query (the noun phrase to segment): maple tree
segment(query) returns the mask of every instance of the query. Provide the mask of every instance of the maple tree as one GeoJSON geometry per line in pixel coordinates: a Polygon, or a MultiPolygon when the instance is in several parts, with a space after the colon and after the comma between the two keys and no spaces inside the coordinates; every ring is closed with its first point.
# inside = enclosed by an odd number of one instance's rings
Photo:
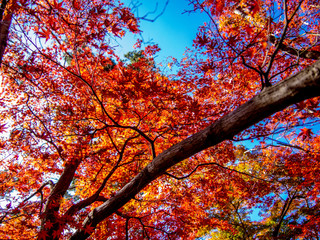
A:
{"type": "Polygon", "coordinates": [[[114,49],[115,40],[128,32],[139,33],[139,22],[130,9],[118,1],[90,0],[22,0],[10,1],[2,0],[1,11],[0,39],[3,85],[1,100],[1,121],[0,130],[3,134],[1,144],[1,201],[0,234],[6,238],[37,239],[104,239],[109,237],[116,239],[194,239],[208,234],[214,239],[272,239],[291,238],[318,239],[320,230],[319,203],[320,137],[315,126],[319,123],[320,68],[319,35],[320,5],[314,0],[254,1],[192,0],[193,10],[207,14],[210,20],[200,28],[193,46],[181,62],[177,74],[166,76],[155,63],[154,56],[160,49],[155,45],[142,48],[140,40],[135,45],[136,49],[126,55],[129,63],[120,58],[114,49]],[[249,149],[241,145],[246,140],[252,140],[256,147],[249,149]],[[251,219],[254,208],[261,212],[261,216],[251,219]]]}

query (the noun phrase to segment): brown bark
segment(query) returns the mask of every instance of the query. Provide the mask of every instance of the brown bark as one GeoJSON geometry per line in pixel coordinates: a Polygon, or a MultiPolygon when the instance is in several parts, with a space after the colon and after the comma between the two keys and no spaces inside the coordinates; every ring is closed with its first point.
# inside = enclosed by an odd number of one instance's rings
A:
{"type": "Polygon", "coordinates": [[[231,138],[242,131],[277,112],[291,105],[313,97],[320,96],[320,61],[317,62],[296,74],[270,87],[266,88],[259,94],[235,110],[201,131],[173,146],[160,154],[136,176],[114,196],[98,207],[93,210],[83,222],[83,228],[76,231],[70,239],[75,240],[79,240],[86,239],[90,235],[83,230],[88,226],[95,227],[102,221],[114,213],[131,199],[148,184],[161,175],[169,168],[178,163],[205,149],[231,138]]]}
{"type": "Polygon", "coordinates": [[[61,200],[65,194],[69,187],[71,183],[75,173],[81,161],[78,160],[73,163],[66,164],[66,166],[63,172],[58,181],[51,192],[49,197],[45,206],[44,212],[41,216],[41,231],[46,231],[49,237],[46,239],[58,240],[59,236],[54,237],[54,231],[59,231],[61,224],[57,218],[61,203],[61,200]],[[49,222],[53,224],[52,228],[46,229],[46,223],[49,222]]]}
{"type": "Polygon", "coordinates": [[[11,11],[7,11],[6,8],[9,1],[7,0],[3,0],[1,1],[0,14],[0,66],[1,68],[2,60],[3,56],[7,45],[9,33],[9,31],[12,19],[12,13],[11,11]]]}

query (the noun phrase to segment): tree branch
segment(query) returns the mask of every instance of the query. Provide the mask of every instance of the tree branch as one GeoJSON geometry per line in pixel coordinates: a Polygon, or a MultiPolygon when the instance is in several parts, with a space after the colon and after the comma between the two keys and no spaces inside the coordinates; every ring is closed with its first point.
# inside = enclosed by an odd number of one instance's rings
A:
{"type": "Polygon", "coordinates": [[[177,180],[180,180],[185,179],[191,176],[199,167],[204,166],[214,165],[220,168],[224,169],[228,171],[235,172],[239,174],[248,176],[248,177],[260,180],[266,182],[271,182],[271,181],[255,176],[251,174],[245,173],[247,172],[237,171],[239,170],[229,168],[217,163],[214,162],[210,163],[205,163],[197,165],[190,173],[184,176],[180,177],[174,176],[174,175],[167,172],[163,173],[177,180]]]}
{"type": "Polygon", "coordinates": [[[317,62],[294,75],[266,89],[239,107],[234,111],[226,115],[205,129],[194,134],[188,138],[174,145],[160,154],[114,196],[88,214],[87,218],[83,221],[83,228],[76,231],[70,239],[75,240],[83,240],[91,236],[83,230],[88,226],[95,227],[102,221],[111,215],[118,209],[123,206],[146,186],[164,173],[167,169],[201,151],[233,137],[242,131],[277,112],[291,105],[306,99],[312,98],[320,95],[320,61],[317,62]]]}
{"type": "Polygon", "coordinates": [[[310,50],[301,50],[291,47],[288,46],[282,43],[278,44],[280,43],[279,42],[274,35],[270,35],[269,38],[270,42],[275,45],[280,44],[279,45],[280,50],[285,52],[291,55],[296,56],[299,58],[309,59],[318,60],[320,57],[320,51],[310,50]]]}
{"type": "MultiPolygon", "coordinates": [[[[7,44],[9,33],[9,31],[12,19],[12,12],[8,9],[6,9],[8,2],[7,0],[3,0],[1,1],[0,14],[0,68],[1,66],[2,60],[7,44]]],[[[12,4],[16,4],[14,0],[12,4]]]]}
{"type": "Polygon", "coordinates": [[[120,154],[119,152],[119,156],[118,160],[115,165],[108,174],[105,178],[102,183],[98,189],[94,194],[87,198],[81,201],[74,205],[73,205],[66,211],[65,216],[72,216],[78,211],[90,205],[96,201],[98,200],[99,195],[104,188],[107,182],[119,166],[120,162],[122,161],[124,152],[126,147],[130,140],[131,140],[137,137],[138,136],[135,136],[128,138],[123,145],[120,154]]]}
{"type": "Polygon", "coordinates": [[[62,198],[68,189],[76,171],[82,160],[78,160],[72,161],[66,164],[65,168],[57,183],[55,185],[49,196],[43,213],[41,217],[41,232],[46,228],[45,223],[49,221],[54,224],[50,229],[46,230],[51,239],[58,239],[58,236],[53,238],[53,232],[58,230],[61,225],[57,219],[57,214],[60,208],[62,198]]]}
{"type": "Polygon", "coordinates": [[[290,197],[286,200],[284,205],[282,209],[279,221],[274,230],[272,234],[273,234],[273,237],[278,237],[281,227],[283,221],[290,207],[290,206],[295,198],[295,193],[292,197],[288,196],[290,197]]]}

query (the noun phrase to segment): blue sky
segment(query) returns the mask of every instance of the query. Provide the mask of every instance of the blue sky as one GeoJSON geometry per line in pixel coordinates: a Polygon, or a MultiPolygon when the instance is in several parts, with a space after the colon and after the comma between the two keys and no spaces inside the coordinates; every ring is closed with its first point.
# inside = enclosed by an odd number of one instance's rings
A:
{"type": "MultiPolygon", "coordinates": [[[[163,14],[153,22],[142,20],[140,23],[140,27],[144,41],[151,41],[157,44],[161,48],[161,52],[158,55],[157,62],[165,61],[168,56],[176,57],[179,61],[183,57],[183,54],[187,47],[191,47],[193,40],[196,36],[198,27],[204,23],[207,18],[205,14],[198,12],[194,13],[183,13],[187,10],[193,9],[188,0],[169,0],[168,4],[163,14]]],[[[156,11],[156,12],[148,15],[148,19],[154,19],[162,11],[165,6],[166,0],[153,1],[147,0],[138,0],[133,1],[142,3],[138,10],[138,15],[143,17],[146,13],[156,11]]],[[[121,45],[119,54],[124,54],[132,49],[132,45],[136,42],[137,37],[133,37],[132,34],[127,34],[129,35],[119,42],[121,45]]],[[[127,5],[132,0],[123,0],[127,5]]]]}

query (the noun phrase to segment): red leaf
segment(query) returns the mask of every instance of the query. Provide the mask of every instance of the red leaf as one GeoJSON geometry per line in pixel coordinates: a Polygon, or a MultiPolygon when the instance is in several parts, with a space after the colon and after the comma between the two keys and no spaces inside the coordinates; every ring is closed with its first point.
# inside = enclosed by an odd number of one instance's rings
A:
{"type": "Polygon", "coordinates": [[[61,231],[60,230],[57,230],[53,231],[53,237],[56,238],[57,238],[61,235],[61,231]]]}
{"type": "Polygon", "coordinates": [[[37,32],[40,36],[40,38],[45,38],[47,42],[48,38],[49,40],[50,38],[51,31],[49,29],[45,29],[47,30],[44,30],[37,32]]]}
{"type": "Polygon", "coordinates": [[[224,0],[218,0],[216,3],[216,12],[219,16],[223,11],[224,7],[225,3],[224,5],[224,0]]]}
{"type": "Polygon", "coordinates": [[[53,224],[49,221],[47,221],[45,225],[47,229],[51,229],[53,226],[53,224]]]}
{"type": "Polygon", "coordinates": [[[202,46],[206,45],[209,41],[209,39],[205,33],[203,33],[201,37],[198,33],[196,40],[197,43],[201,46],[202,46]]]}
{"type": "Polygon", "coordinates": [[[136,23],[130,22],[128,25],[129,30],[134,33],[139,32],[139,29],[136,23]]]}
{"type": "Polygon", "coordinates": [[[38,235],[38,239],[45,239],[43,240],[47,239],[45,238],[48,237],[47,231],[41,230],[43,231],[40,231],[38,235]]]}
{"type": "Polygon", "coordinates": [[[92,225],[87,225],[84,230],[86,234],[87,233],[90,234],[94,231],[94,227],[90,226],[92,225]]]}
{"type": "Polygon", "coordinates": [[[62,1],[59,3],[55,0],[53,6],[54,4],[54,8],[59,12],[65,11],[66,9],[62,7],[63,3],[63,1],[62,1]]]}
{"type": "Polygon", "coordinates": [[[307,139],[312,137],[313,133],[312,133],[311,129],[305,128],[303,128],[298,135],[298,137],[302,139],[303,140],[307,139]]]}
{"type": "Polygon", "coordinates": [[[112,27],[112,33],[117,36],[119,36],[119,34],[121,30],[121,28],[120,28],[115,25],[112,27]]]}
{"type": "Polygon", "coordinates": [[[0,133],[4,132],[7,128],[6,125],[7,124],[0,124],[0,133]]]}

